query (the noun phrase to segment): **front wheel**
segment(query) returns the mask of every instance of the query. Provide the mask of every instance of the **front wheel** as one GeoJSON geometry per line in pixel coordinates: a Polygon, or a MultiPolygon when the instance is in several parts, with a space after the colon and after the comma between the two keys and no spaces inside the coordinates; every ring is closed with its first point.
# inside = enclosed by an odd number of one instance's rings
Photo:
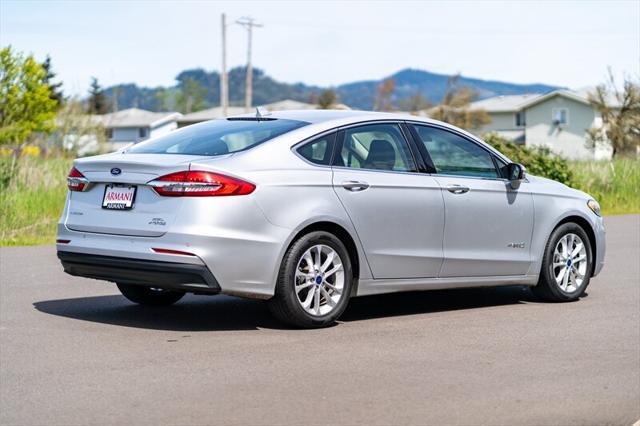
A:
{"type": "Polygon", "coordinates": [[[136,285],[117,283],[117,286],[121,293],[129,300],[140,305],[153,306],[165,306],[174,304],[182,298],[185,294],[184,292],[175,291],[152,287],[148,287],[140,285],[136,285]]]}
{"type": "Polygon", "coordinates": [[[343,312],[346,308],[352,288],[353,275],[350,257],[343,243],[335,235],[322,231],[315,231],[301,237],[293,243],[286,253],[281,265],[274,297],[268,301],[271,312],[281,321],[298,327],[311,328],[323,327],[332,324],[343,312]]]}
{"type": "Polygon", "coordinates": [[[538,284],[533,289],[534,293],[543,299],[549,301],[558,302],[573,301],[583,295],[589,283],[593,263],[592,250],[589,238],[583,228],[574,223],[565,223],[554,230],[550,237],[546,247],[538,284]]]}

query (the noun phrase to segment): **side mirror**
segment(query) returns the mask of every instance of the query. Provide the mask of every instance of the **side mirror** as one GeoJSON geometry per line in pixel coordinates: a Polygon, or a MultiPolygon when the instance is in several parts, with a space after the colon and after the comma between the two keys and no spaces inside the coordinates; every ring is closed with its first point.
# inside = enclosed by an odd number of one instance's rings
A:
{"type": "Polygon", "coordinates": [[[516,163],[511,163],[507,165],[508,180],[509,180],[513,189],[518,189],[521,183],[525,178],[525,168],[523,165],[516,163]]]}

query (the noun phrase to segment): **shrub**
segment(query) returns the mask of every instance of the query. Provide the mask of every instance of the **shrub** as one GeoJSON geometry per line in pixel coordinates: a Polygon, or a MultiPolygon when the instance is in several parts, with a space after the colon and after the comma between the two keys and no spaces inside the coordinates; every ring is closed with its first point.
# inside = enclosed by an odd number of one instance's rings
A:
{"type": "Polygon", "coordinates": [[[515,162],[524,165],[529,173],[554,180],[570,186],[575,186],[574,174],[567,159],[558,155],[552,153],[548,148],[538,147],[531,148],[516,144],[501,136],[495,133],[490,133],[484,136],[484,141],[495,148],[515,162]]]}

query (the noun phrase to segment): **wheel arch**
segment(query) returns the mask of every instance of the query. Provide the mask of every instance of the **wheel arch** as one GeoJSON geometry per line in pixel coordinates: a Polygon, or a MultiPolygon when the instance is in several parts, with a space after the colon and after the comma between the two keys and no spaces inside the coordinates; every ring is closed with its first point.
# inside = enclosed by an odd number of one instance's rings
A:
{"type": "Polygon", "coordinates": [[[597,259],[597,254],[598,250],[595,232],[592,225],[588,220],[583,217],[579,215],[570,215],[563,218],[554,226],[548,238],[550,238],[552,233],[560,226],[566,223],[574,223],[580,226],[584,230],[588,237],[592,250],[592,261],[590,267],[591,269],[590,274],[593,275],[595,268],[595,259],[597,259]]]}
{"type": "Polygon", "coordinates": [[[335,235],[345,246],[352,264],[353,274],[354,281],[351,294],[353,295],[357,294],[357,290],[361,269],[366,266],[366,260],[361,260],[359,251],[356,240],[346,228],[335,222],[324,220],[308,224],[294,234],[287,245],[284,251],[286,253],[295,241],[302,236],[315,231],[324,231],[335,235]]]}

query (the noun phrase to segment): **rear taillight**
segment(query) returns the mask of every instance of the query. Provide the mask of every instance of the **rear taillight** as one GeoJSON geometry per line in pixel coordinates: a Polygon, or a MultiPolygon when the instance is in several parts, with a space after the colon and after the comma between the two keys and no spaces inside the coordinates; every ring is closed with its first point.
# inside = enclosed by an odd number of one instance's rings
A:
{"type": "Polygon", "coordinates": [[[78,170],[73,166],[70,171],[67,179],[68,185],[68,189],[71,191],[83,191],[87,189],[89,182],[87,178],[78,170]]]}
{"type": "Polygon", "coordinates": [[[255,185],[239,179],[216,173],[201,171],[182,171],[163,176],[148,183],[160,196],[221,196],[244,195],[249,194],[255,190],[255,185]]]}

